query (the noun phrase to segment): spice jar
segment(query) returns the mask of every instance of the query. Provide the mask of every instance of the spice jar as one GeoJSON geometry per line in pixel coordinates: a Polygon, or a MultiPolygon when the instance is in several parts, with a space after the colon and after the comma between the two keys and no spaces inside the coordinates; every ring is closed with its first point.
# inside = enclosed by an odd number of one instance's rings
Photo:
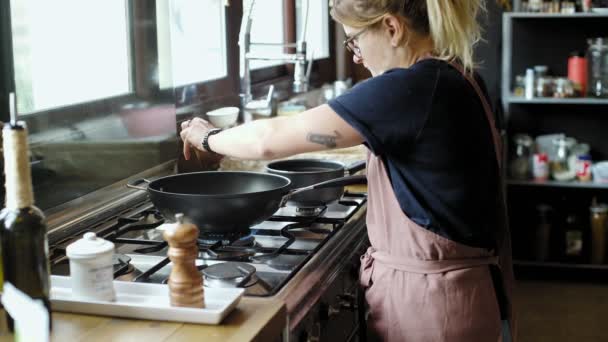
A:
{"type": "Polygon", "coordinates": [[[515,78],[515,85],[513,91],[513,95],[517,97],[523,97],[525,94],[525,76],[523,75],[517,75],[515,78]]]}
{"type": "Polygon", "coordinates": [[[594,264],[603,264],[605,260],[606,227],[608,216],[608,205],[604,204],[593,204],[590,208],[591,215],[590,219],[592,240],[591,241],[591,262],[594,264]]]}
{"type": "Polygon", "coordinates": [[[84,234],[83,238],[67,246],[66,250],[66,254],[69,259],[71,283],[72,283],[72,297],[87,300],[112,301],[116,298],[113,286],[113,259],[114,245],[113,243],[98,237],[92,232],[88,232],[84,234]]]}
{"type": "Polygon", "coordinates": [[[536,89],[535,96],[538,97],[552,97],[554,94],[554,80],[552,77],[546,76],[541,76],[537,78],[536,85],[536,89]]]}
{"type": "Polygon", "coordinates": [[[513,179],[521,180],[525,180],[530,178],[531,172],[531,147],[533,142],[532,138],[528,135],[524,134],[518,134],[514,136],[515,147],[515,151],[514,156],[510,164],[510,174],[513,179]]]}
{"type": "Polygon", "coordinates": [[[553,94],[553,97],[560,98],[565,98],[574,97],[575,94],[574,85],[571,80],[570,80],[566,78],[556,78],[555,81],[555,86],[553,94]]]}

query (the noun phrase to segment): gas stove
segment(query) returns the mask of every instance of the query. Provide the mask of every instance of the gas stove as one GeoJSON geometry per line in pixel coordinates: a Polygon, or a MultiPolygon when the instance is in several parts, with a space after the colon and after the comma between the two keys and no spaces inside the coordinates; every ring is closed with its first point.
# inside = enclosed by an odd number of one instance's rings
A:
{"type": "MultiPolygon", "coordinates": [[[[199,252],[196,263],[205,280],[204,285],[210,287],[243,287],[246,295],[263,297],[275,295],[307,262],[332,237],[363,207],[366,201],[366,194],[347,193],[341,199],[324,207],[302,209],[290,206],[282,207],[269,219],[250,228],[248,235],[220,235],[200,234],[198,240],[199,252]]],[[[92,231],[115,244],[114,275],[116,280],[152,283],[166,283],[171,270],[171,264],[167,256],[167,244],[162,237],[165,220],[148,200],[144,200],[139,203],[120,212],[109,218],[91,225],[87,231],[92,231]]],[[[51,273],[55,275],[69,275],[69,264],[64,252],[67,246],[81,237],[84,232],[68,237],[50,245],[51,273]]]]}

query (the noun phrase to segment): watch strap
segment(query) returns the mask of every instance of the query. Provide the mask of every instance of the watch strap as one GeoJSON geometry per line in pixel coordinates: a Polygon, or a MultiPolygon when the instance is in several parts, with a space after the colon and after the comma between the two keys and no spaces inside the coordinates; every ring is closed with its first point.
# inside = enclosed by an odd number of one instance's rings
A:
{"type": "Polygon", "coordinates": [[[209,143],[209,137],[216,134],[220,133],[223,130],[219,128],[215,128],[206,132],[202,141],[202,146],[206,152],[217,153],[210,148],[209,143]]]}

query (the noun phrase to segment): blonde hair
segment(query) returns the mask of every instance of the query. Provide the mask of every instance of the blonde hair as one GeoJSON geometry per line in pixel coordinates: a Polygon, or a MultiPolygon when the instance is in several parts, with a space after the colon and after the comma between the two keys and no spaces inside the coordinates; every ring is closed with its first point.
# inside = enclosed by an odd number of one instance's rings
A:
{"type": "Polygon", "coordinates": [[[480,11],[485,9],[484,0],[334,0],[334,5],[331,11],[332,18],[342,24],[356,28],[368,27],[381,21],[386,14],[399,15],[406,19],[410,29],[424,36],[428,36],[432,39],[434,46],[434,55],[438,58],[446,60],[459,59],[467,71],[472,71],[475,66],[473,51],[473,47],[481,38],[481,29],[477,21],[477,16],[480,11]]]}

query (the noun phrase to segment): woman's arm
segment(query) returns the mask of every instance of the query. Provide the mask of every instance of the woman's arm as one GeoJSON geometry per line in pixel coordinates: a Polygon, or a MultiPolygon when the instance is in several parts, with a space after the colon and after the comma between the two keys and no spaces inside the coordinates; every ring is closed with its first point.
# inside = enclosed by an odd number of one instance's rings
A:
{"type": "MultiPolygon", "coordinates": [[[[355,146],[363,142],[362,136],[327,105],[322,105],[294,116],[273,118],[264,120],[258,120],[223,131],[218,134],[210,136],[208,142],[209,146],[214,152],[231,157],[243,159],[277,159],[300,153],[355,146]]],[[[183,140],[198,149],[203,150],[201,142],[205,134],[212,126],[207,122],[201,119],[193,119],[189,124],[185,123],[180,134],[183,140]]],[[[184,156],[189,159],[189,149],[185,145],[184,156]]]]}

